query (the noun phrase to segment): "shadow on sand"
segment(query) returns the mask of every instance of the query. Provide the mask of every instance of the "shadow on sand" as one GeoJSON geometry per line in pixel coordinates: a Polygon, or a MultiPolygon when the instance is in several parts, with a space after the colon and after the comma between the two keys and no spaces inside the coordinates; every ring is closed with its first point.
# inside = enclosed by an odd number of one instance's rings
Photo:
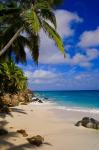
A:
{"type": "Polygon", "coordinates": [[[53,146],[51,144],[46,142],[47,143],[45,143],[42,145],[38,147],[30,144],[28,143],[23,144],[18,146],[14,146],[11,148],[7,150],[25,150],[27,148],[33,150],[31,149],[35,149],[39,148],[40,149],[43,145],[44,147],[44,144],[49,146],[53,146]]]}
{"type": "Polygon", "coordinates": [[[15,108],[14,107],[10,109],[12,109],[12,112],[17,112],[23,114],[27,114],[23,109],[15,108]]]}
{"type": "MultiPolygon", "coordinates": [[[[13,138],[13,139],[17,138],[21,138],[17,135],[19,134],[15,131],[15,132],[8,131],[8,134],[0,136],[0,150],[3,150],[1,149],[6,150],[25,150],[27,148],[31,149],[30,148],[32,149],[36,147],[32,145],[25,140],[27,139],[24,139],[25,143],[26,144],[18,145],[19,146],[14,145],[14,142],[12,143],[8,141],[8,139],[13,138]]],[[[7,120],[4,120],[0,121],[0,129],[3,129],[1,128],[5,129],[5,126],[10,122],[5,121],[7,120]]],[[[21,111],[19,110],[18,110],[19,112],[21,111]]]]}
{"type": "MultiPolygon", "coordinates": [[[[26,150],[27,148],[32,150],[33,149],[37,149],[37,147],[33,145],[31,145],[31,144],[27,142],[26,138],[24,138],[24,144],[18,145],[18,146],[14,144],[14,141],[13,142],[9,142],[8,139],[13,138],[13,140],[18,140],[16,139],[21,138],[17,135],[20,135],[15,131],[16,132],[12,132],[10,131],[12,130],[8,131],[8,134],[1,136],[0,137],[0,150],[26,150]]],[[[14,118],[12,114],[11,113],[7,114],[4,113],[0,113],[0,117],[2,120],[0,122],[0,129],[3,129],[1,128],[5,129],[6,125],[10,122],[8,122],[5,120],[7,115],[9,115],[14,118]]],[[[21,113],[26,115],[27,114],[24,110],[16,108],[11,108],[12,110],[12,112],[16,112],[21,113]]],[[[42,147],[44,144],[51,146],[52,146],[52,145],[46,142],[47,143],[45,143],[39,147],[38,148],[42,147]]]]}
{"type": "MultiPolygon", "coordinates": [[[[12,150],[10,149],[15,150],[13,149],[17,150],[15,149],[19,150],[23,150],[27,147],[31,147],[31,145],[29,143],[17,146],[16,147],[13,143],[9,142],[8,141],[9,138],[14,138],[18,137],[18,133],[16,131],[14,132],[8,131],[8,134],[4,135],[1,136],[0,134],[0,150],[3,149],[4,150],[12,150]],[[4,148],[2,147],[6,147],[4,148]],[[7,149],[6,148],[7,147],[7,149]]],[[[10,112],[8,113],[0,113],[0,119],[1,117],[0,122],[0,129],[5,129],[6,125],[10,122],[8,122],[5,120],[7,116],[13,117],[14,120],[13,114],[10,112]]],[[[16,108],[11,108],[12,112],[16,112],[19,113],[27,115],[25,114],[27,114],[24,110],[16,108]]],[[[33,149],[33,146],[32,147],[33,149]]]]}
{"type": "MultiPolygon", "coordinates": [[[[15,132],[8,132],[8,134],[0,136],[0,147],[1,149],[4,145],[6,147],[7,146],[12,147],[14,145],[6,140],[11,137],[16,137],[17,136],[15,132]]],[[[0,129],[2,129],[3,127],[3,130],[8,123],[6,120],[2,120],[1,122],[0,120],[0,129]]]]}
{"type": "MultiPolygon", "coordinates": [[[[12,109],[11,107],[12,112],[18,112],[16,113],[26,114],[24,115],[28,114],[22,109],[12,107],[12,109]]],[[[9,116],[13,117],[13,115],[10,111],[9,113],[0,113],[0,118],[4,118],[9,115],[9,116]]]]}

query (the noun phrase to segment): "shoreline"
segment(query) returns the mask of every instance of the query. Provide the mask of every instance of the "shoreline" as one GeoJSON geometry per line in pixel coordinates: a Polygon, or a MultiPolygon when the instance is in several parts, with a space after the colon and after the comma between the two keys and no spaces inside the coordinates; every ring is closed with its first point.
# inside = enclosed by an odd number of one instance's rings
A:
{"type": "Polygon", "coordinates": [[[62,111],[64,112],[62,113],[71,112],[78,113],[82,113],[89,114],[93,116],[96,115],[96,117],[99,113],[99,109],[98,108],[84,107],[81,106],[81,107],[67,105],[65,104],[64,106],[60,104],[59,105],[56,101],[55,103],[54,100],[48,100],[50,99],[45,100],[45,99],[39,97],[39,101],[40,100],[44,103],[38,103],[38,101],[34,102],[32,102],[30,103],[34,105],[32,106],[38,107],[42,107],[43,108],[48,107],[46,108],[56,110],[61,112],[62,111]]]}
{"type": "MultiPolygon", "coordinates": [[[[36,95],[39,99],[44,100],[44,105],[45,103],[52,104],[54,110],[55,109],[68,111],[72,112],[70,111],[76,112],[80,112],[94,114],[99,114],[99,107],[97,107],[94,105],[88,105],[88,106],[84,104],[82,105],[81,103],[81,106],[79,102],[79,104],[74,103],[76,104],[73,103],[69,104],[70,103],[65,103],[59,100],[60,101],[55,100],[56,98],[54,100],[54,97],[52,98],[45,94],[45,95],[41,93],[36,93],[38,92],[35,93],[34,91],[35,97],[36,95]]],[[[68,102],[69,101],[67,98],[64,100],[68,102]]]]}
{"type": "Polygon", "coordinates": [[[99,136],[99,130],[87,129],[83,127],[78,127],[74,126],[74,122],[75,123],[84,116],[88,115],[86,113],[76,112],[76,113],[68,111],[65,111],[65,115],[66,116],[62,117],[63,111],[61,113],[60,110],[51,109],[52,105],[48,104],[47,103],[47,107],[44,103],[36,105],[32,103],[31,103],[27,105],[22,105],[15,107],[13,107],[13,111],[12,113],[13,117],[9,116],[5,118],[0,118],[0,121],[6,121],[9,123],[5,124],[5,128],[9,131],[9,136],[5,137],[4,138],[0,137],[0,150],[27,150],[33,149],[48,150],[61,150],[59,149],[66,150],[66,149],[73,150],[91,150],[93,146],[93,150],[98,150],[99,148],[98,140],[99,136]],[[20,129],[25,129],[28,134],[28,138],[39,134],[40,135],[44,137],[46,143],[47,142],[51,144],[52,145],[42,145],[42,146],[38,148],[33,146],[27,142],[26,138],[15,132],[20,129]]]}
{"type": "Polygon", "coordinates": [[[80,110],[80,107],[73,107],[61,106],[56,103],[53,103],[51,100],[51,102],[47,100],[48,101],[43,101],[43,103],[31,103],[32,106],[37,108],[38,109],[46,109],[52,112],[54,112],[52,113],[56,115],[55,116],[61,120],[65,120],[67,122],[69,121],[75,124],[75,121],[82,120],[80,119],[86,116],[92,118],[96,118],[94,119],[99,120],[99,110],[96,111],[96,109],[86,108],[82,108],[82,106],[80,110]]]}

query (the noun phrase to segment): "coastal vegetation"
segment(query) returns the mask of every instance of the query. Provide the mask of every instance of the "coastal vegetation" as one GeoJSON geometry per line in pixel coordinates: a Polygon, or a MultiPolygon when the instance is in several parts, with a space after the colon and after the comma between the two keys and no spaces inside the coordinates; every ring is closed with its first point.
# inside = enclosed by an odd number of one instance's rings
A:
{"type": "Polygon", "coordinates": [[[13,93],[11,94],[16,93],[18,93],[20,91],[26,90],[27,84],[27,77],[25,77],[23,71],[17,66],[15,64],[13,60],[9,60],[6,62],[0,63],[0,80],[1,78],[0,83],[0,93],[13,93]]]}
{"type": "Polygon", "coordinates": [[[46,0],[37,0],[33,1],[29,0],[25,0],[24,2],[20,0],[21,1],[9,1],[9,0],[6,2],[1,4],[0,11],[0,20],[1,24],[0,35],[0,58],[1,60],[5,58],[13,57],[13,55],[14,55],[17,62],[21,61],[22,63],[25,62],[26,62],[26,54],[25,47],[28,47],[35,63],[38,63],[39,54],[40,40],[40,36],[39,36],[41,29],[49,36],[49,38],[53,39],[55,43],[61,52],[64,53],[64,48],[62,40],[58,33],[56,31],[57,25],[56,20],[52,7],[48,1],[46,0]]]}
{"type": "MultiPolygon", "coordinates": [[[[64,54],[64,48],[62,40],[56,30],[57,29],[57,25],[56,18],[54,13],[53,8],[59,4],[60,4],[61,0],[23,0],[14,0],[16,1],[10,0],[2,0],[2,2],[0,2],[0,114],[4,113],[5,114],[9,114],[13,110],[10,107],[19,105],[20,103],[24,105],[25,105],[32,100],[33,94],[27,87],[27,78],[24,74],[22,70],[15,64],[19,62],[24,63],[26,63],[27,59],[26,52],[25,48],[27,47],[35,63],[38,64],[39,55],[40,41],[40,31],[42,30],[47,34],[50,39],[54,40],[55,43],[59,50],[64,54]]],[[[27,139],[29,143],[38,146],[42,145],[44,142],[44,138],[39,135],[27,139]]],[[[3,128],[1,128],[0,131],[0,136],[8,134],[9,132],[3,128]]],[[[22,129],[20,130],[15,131],[22,134],[23,134],[23,131],[25,136],[29,136],[24,132],[26,131],[22,129]]],[[[38,102],[42,103],[42,100],[38,102]]]]}
{"type": "MultiPolygon", "coordinates": [[[[3,80],[0,80],[0,95],[11,94],[5,96],[6,98],[9,97],[13,97],[9,95],[19,94],[19,92],[23,92],[27,90],[27,79],[24,75],[23,71],[18,67],[14,64],[19,62],[24,63],[27,61],[26,52],[25,48],[27,47],[29,50],[34,62],[38,64],[39,55],[40,41],[40,31],[43,30],[49,37],[49,38],[53,39],[56,45],[63,54],[64,54],[64,48],[62,40],[56,30],[57,28],[57,24],[55,15],[53,11],[53,8],[62,2],[62,0],[48,0],[50,1],[44,0],[24,0],[24,2],[21,0],[14,1],[8,0],[3,0],[0,4],[0,78],[3,80]]],[[[3,98],[0,99],[5,99],[3,96],[3,98]]]]}
{"type": "Polygon", "coordinates": [[[27,47],[29,50],[34,62],[38,64],[39,55],[40,41],[40,31],[43,30],[49,37],[49,38],[53,39],[56,45],[63,54],[64,54],[64,48],[62,40],[56,30],[57,28],[57,24],[54,12],[53,13],[53,8],[62,2],[62,0],[48,0],[50,1],[44,0],[24,0],[24,2],[21,0],[14,1],[8,0],[3,0],[0,4],[0,78],[3,80],[0,80],[0,91],[1,95],[3,95],[7,93],[12,94],[12,95],[26,90],[27,88],[27,79],[24,75],[23,71],[18,67],[14,64],[19,62],[24,63],[27,61],[26,52],[25,48],[27,47]]]}
{"type": "Polygon", "coordinates": [[[30,93],[32,98],[33,94],[28,90],[27,89],[27,77],[25,77],[23,71],[17,66],[15,64],[13,60],[8,60],[8,61],[1,63],[0,64],[0,80],[1,78],[0,83],[0,110],[1,112],[5,112],[7,113],[12,109],[8,109],[9,106],[15,106],[19,104],[21,102],[26,103],[30,101],[30,97],[29,95],[30,93]]]}

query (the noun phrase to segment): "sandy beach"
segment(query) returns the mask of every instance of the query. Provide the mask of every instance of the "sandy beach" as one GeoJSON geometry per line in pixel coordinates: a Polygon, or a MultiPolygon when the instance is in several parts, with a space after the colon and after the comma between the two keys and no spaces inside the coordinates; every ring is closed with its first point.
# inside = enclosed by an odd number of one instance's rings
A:
{"type": "MultiPolygon", "coordinates": [[[[12,116],[8,116],[0,118],[0,126],[4,126],[4,128],[8,130],[9,134],[5,136],[0,137],[0,150],[28,150],[32,149],[41,150],[88,150],[99,150],[99,130],[87,129],[83,127],[78,127],[74,126],[75,123],[83,117],[86,116],[90,116],[92,115],[87,113],[86,113],[66,111],[56,110],[52,108],[47,105],[39,104],[40,105],[35,105],[31,103],[31,104],[26,105],[22,105],[13,108],[12,116]],[[48,143],[49,144],[44,144],[40,147],[35,147],[32,145],[28,143],[27,138],[16,132],[16,131],[21,129],[25,129],[28,134],[28,137],[33,137],[31,136],[39,135],[43,136],[46,143],[48,143]]],[[[94,117],[99,118],[97,117],[99,116],[94,114],[92,117],[94,117]]]]}
{"type": "Polygon", "coordinates": [[[99,150],[99,0],[0,0],[0,150],[99,150]]]}

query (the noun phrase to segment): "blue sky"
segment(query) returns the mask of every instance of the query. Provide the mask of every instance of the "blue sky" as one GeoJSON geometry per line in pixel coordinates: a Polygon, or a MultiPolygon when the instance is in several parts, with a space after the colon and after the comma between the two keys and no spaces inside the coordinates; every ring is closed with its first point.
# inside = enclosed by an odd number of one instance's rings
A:
{"type": "Polygon", "coordinates": [[[61,54],[55,45],[53,41],[49,40],[47,36],[41,31],[40,33],[41,39],[40,51],[39,64],[38,66],[35,66],[33,62],[29,52],[27,48],[26,50],[27,54],[27,65],[23,65],[19,64],[20,67],[24,70],[25,74],[28,78],[28,87],[34,90],[99,90],[99,7],[98,9],[99,4],[99,0],[64,0],[64,3],[55,10],[55,14],[57,19],[57,26],[58,24],[57,30],[63,39],[66,53],[66,58],[65,60],[62,54],[61,54]]]}

